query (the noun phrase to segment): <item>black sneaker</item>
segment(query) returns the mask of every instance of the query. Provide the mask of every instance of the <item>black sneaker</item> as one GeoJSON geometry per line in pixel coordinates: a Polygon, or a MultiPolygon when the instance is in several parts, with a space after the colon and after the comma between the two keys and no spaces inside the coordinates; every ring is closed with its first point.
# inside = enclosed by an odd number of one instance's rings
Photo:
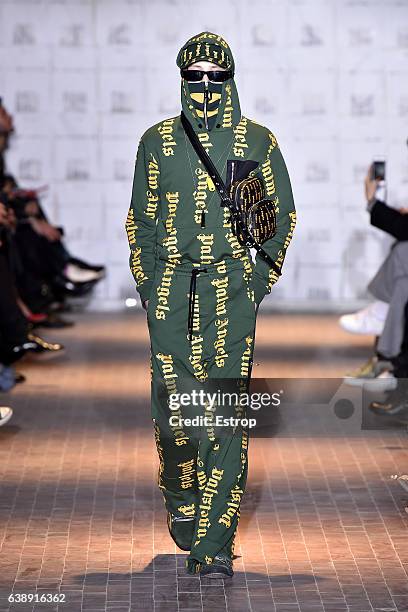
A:
{"type": "Polygon", "coordinates": [[[206,576],[210,578],[224,578],[233,576],[233,564],[231,558],[224,554],[220,554],[215,556],[214,561],[210,564],[203,564],[200,570],[200,576],[206,576]]]}
{"type": "Polygon", "coordinates": [[[194,533],[195,523],[195,517],[176,516],[169,512],[167,514],[167,523],[170,534],[173,540],[180,549],[186,551],[190,551],[192,539],[194,533]]]}

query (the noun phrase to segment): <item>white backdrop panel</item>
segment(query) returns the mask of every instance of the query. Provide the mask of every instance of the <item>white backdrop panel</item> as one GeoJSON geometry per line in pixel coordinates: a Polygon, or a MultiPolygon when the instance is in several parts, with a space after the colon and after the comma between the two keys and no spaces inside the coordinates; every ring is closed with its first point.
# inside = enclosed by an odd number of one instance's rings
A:
{"type": "Polygon", "coordinates": [[[395,206],[408,205],[408,160],[406,142],[408,131],[408,2],[401,0],[210,0],[204,4],[189,0],[2,0],[0,4],[0,94],[15,117],[16,132],[6,161],[24,187],[50,186],[44,205],[54,222],[65,225],[68,247],[76,254],[108,264],[108,276],[93,299],[93,306],[116,307],[135,292],[128,265],[128,253],[124,224],[130,198],[134,163],[139,137],[149,126],[180,111],[180,84],[175,59],[180,46],[193,34],[208,29],[222,34],[232,46],[237,66],[236,80],[243,112],[276,133],[289,169],[300,220],[286,262],[285,274],[267,300],[270,305],[324,308],[352,304],[367,297],[366,286],[389,248],[390,239],[368,225],[362,182],[368,165],[376,155],[387,158],[389,204],[395,206]]]}

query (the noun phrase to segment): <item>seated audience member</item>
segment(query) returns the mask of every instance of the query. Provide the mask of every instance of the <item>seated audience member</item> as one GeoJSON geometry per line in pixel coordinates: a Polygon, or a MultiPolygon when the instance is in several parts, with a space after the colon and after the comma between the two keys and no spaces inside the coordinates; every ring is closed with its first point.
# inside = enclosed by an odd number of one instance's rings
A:
{"type": "Polygon", "coordinates": [[[14,130],[12,119],[3,106],[0,99],[0,190],[1,198],[13,212],[13,219],[9,218],[10,230],[13,235],[14,250],[12,261],[20,298],[27,308],[27,313],[37,314],[47,312],[55,302],[62,303],[66,295],[78,296],[87,294],[105,274],[104,266],[92,265],[72,256],[62,242],[63,230],[51,224],[41,206],[36,192],[20,189],[14,177],[6,173],[4,155],[7,148],[10,136],[14,130]]]}
{"type": "Polygon", "coordinates": [[[351,315],[343,315],[340,319],[340,324],[345,330],[353,333],[370,334],[377,336],[375,354],[354,376],[357,381],[372,378],[381,379],[381,385],[377,385],[378,389],[386,390],[395,388],[397,384],[393,373],[394,363],[400,354],[404,333],[405,319],[404,315],[406,305],[408,301],[408,220],[407,209],[403,208],[397,210],[390,207],[376,197],[377,190],[379,181],[371,178],[371,166],[365,180],[365,189],[367,201],[367,208],[370,213],[372,225],[392,235],[397,240],[392,246],[389,254],[377,273],[368,286],[368,290],[378,300],[366,308],[351,315]]]}
{"type": "Polygon", "coordinates": [[[0,361],[2,365],[0,379],[3,380],[2,387],[7,386],[7,381],[11,381],[12,387],[16,382],[20,382],[25,378],[13,371],[12,364],[22,357],[28,351],[39,353],[59,353],[64,347],[60,344],[47,342],[30,331],[28,322],[18,305],[18,298],[9,259],[8,238],[8,216],[7,209],[4,204],[0,202],[0,361]]]}
{"type": "Polygon", "coordinates": [[[370,409],[378,415],[389,416],[403,424],[408,426],[408,302],[406,302],[404,312],[404,325],[402,342],[399,353],[393,360],[394,369],[393,372],[397,383],[395,387],[388,391],[385,398],[381,401],[375,401],[370,404],[370,409]]]}

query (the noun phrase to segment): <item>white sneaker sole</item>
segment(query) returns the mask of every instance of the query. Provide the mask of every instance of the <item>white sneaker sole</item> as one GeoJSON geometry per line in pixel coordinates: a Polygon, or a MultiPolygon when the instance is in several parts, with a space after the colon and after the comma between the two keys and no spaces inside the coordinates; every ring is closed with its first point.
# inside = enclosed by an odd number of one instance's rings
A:
{"type": "Polygon", "coordinates": [[[214,579],[218,579],[229,580],[234,577],[225,573],[216,571],[218,572],[214,572],[205,574],[201,574],[199,575],[203,578],[214,579]]]}
{"type": "Polygon", "coordinates": [[[373,327],[365,329],[358,328],[354,328],[350,326],[344,321],[340,317],[339,323],[340,327],[346,332],[358,335],[372,335],[376,336],[382,334],[384,327],[382,324],[377,327],[373,327]]]}
{"type": "Polygon", "coordinates": [[[9,421],[13,414],[13,410],[12,412],[11,408],[9,412],[5,417],[1,418],[0,419],[0,426],[2,426],[6,424],[9,421]]]}

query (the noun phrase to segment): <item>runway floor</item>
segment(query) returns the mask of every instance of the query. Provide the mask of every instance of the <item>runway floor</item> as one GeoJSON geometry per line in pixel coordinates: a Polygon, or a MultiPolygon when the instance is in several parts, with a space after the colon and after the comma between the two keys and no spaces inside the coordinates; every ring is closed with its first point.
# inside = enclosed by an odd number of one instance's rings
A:
{"type": "MultiPolygon", "coordinates": [[[[0,399],[14,408],[13,420],[0,429],[0,610],[128,611],[132,610],[261,612],[408,611],[408,536],[407,493],[391,476],[408,472],[407,431],[392,425],[378,427],[364,412],[364,402],[356,403],[353,413],[335,412],[344,389],[323,406],[307,405],[282,414],[266,436],[251,439],[249,455],[249,477],[236,544],[235,577],[227,583],[186,576],[184,569],[185,554],[177,550],[167,531],[161,494],[157,487],[157,460],[149,412],[148,337],[144,313],[128,312],[120,315],[84,313],[76,316],[76,327],[42,335],[66,343],[66,354],[50,360],[27,358],[18,368],[27,375],[27,382],[0,399]],[[21,601],[21,594],[65,596],[65,603],[8,603],[10,594],[21,601]]],[[[335,316],[259,316],[253,377],[304,378],[308,396],[308,379],[335,379],[365,360],[370,354],[370,338],[349,336],[337,328],[335,316]]]]}

